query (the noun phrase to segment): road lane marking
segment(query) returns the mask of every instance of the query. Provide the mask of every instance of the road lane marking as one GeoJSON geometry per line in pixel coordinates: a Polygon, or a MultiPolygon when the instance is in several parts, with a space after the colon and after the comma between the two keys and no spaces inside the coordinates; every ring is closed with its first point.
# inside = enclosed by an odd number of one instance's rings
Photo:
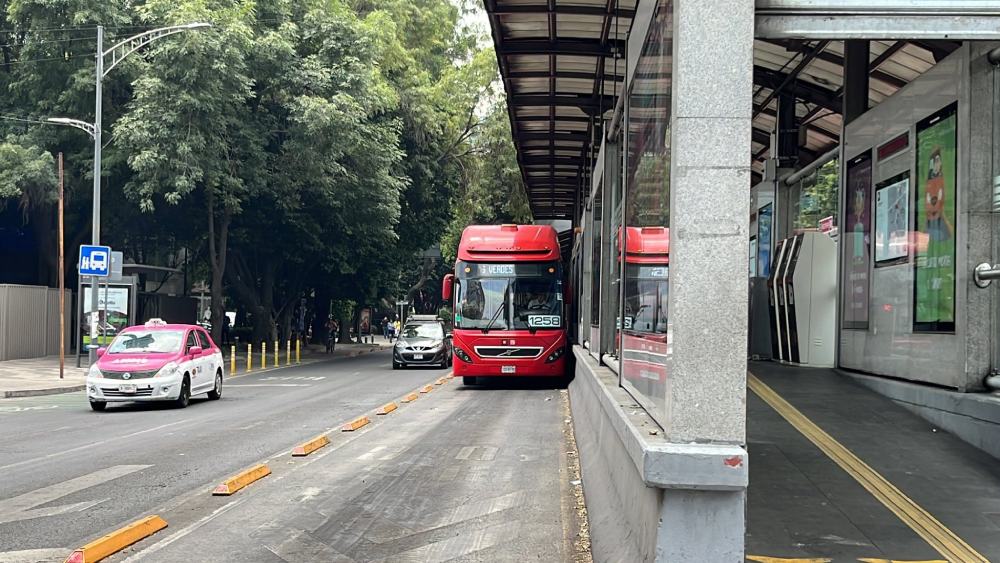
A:
{"type": "Polygon", "coordinates": [[[455,457],[455,459],[460,460],[468,460],[472,453],[475,451],[476,447],[472,446],[466,446],[468,447],[463,447],[455,457]]]}
{"type": "Polygon", "coordinates": [[[476,529],[464,534],[404,551],[393,555],[388,560],[401,563],[405,562],[440,563],[460,558],[491,547],[516,536],[519,528],[519,521],[499,524],[482,529],[476,529]]]}
{"type": "Polygon", "coordinates": [[[241,388],[248,387],[311,387],[311,384],[287,384],[275,383],[273,384],[230,384],[226,387],[237,387],[241,388]]]}
{"type": "Polygon", "coordinates": [[[142,560],[146,557],[164,548],[188,535],[236,506],[244,502],[249,497],[242,497],[231,501],[191,524],[179,530],[173,534],[141,550],[130,555],[123,563],[133,563],[142,560]]]}
{"type": "Polygon", "coordinates": [[[376,446],[374,447],[366,453],[358,456],[357,460],[371,460],[379,452],[386,449],[387,446],[382,445],[380,446],[376,446]]]}
{"type": "Polygon", "coordinates": [[[979,553],[891,483],[809,419],[754,375],[748,372],[748,387],[810,441],[839,466],[947,560],[953,561],[990,563],[988,559],[979,553]]]}
{"type": "Polygon", "coordinates": [[[0,414],[11,414],[15,413],[33,411],[50,410],[59,408],[59,405],[40,405],[36,406],[19,407],[15,406],[6,406],[0,407],[0,414]]]}
{"type": "Polygon", "coordinates": [[[500,448],[495,447],[481,446],[466,446],[468,447],[463,447],[455,457],[456,460],[469,460],[470,458],[477,461],[493,461],[500,448]],[[471,455],[479,449],[481,449],[479,456],[474,458],[471,455]]]}
{"type": "Polygon", "coordinates": [[[147,468],[152,465],[118,465],[59,483],[51,485],[5,500],[0,500],[0,524],[55,515],[84,510],[105,501],[106,499],[40,508],[34,507],[52,502],[60,498],[147,468]]]}
{"type": "Polygon", "coordinates": [[[39,457],[2,466],[0,466],[0,470],[8,469],[60,456],[112,442],[128,438],[163,429],[169,427],[190,422],[190,418],[161,425],[151,428],[119,436],[109,438],[68,449],[55,452],[39,457]]]}
{"type": "Polygon", "coordinates": [[[20,550],[16,551],[0,552],[0,563],[36,563],[44,561],[59,561],[64,559],[66,554],[67,549],[63,548],[44,548],[38,549],[20,550]]]}

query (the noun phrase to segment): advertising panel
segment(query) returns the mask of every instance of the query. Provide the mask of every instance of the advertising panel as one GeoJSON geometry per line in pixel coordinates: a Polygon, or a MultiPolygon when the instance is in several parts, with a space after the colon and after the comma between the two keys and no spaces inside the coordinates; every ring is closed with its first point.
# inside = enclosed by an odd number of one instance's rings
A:
{"type": "Polygon", "coordinates": [[[900,174],[881,183],[876,187],[875,206],[875,261],[877,266],[905,262],[909,255],[908,223],[909,219],[909,197],[910,191],[909,172],[900,174]]]}
{"type": "Polygon", "coordinates": [[[952,332],[955,326],[955,298],[956,244],[955,238],[957,161],[957,105],[953,104],[918,123],[916,137],[916,183],[917,195],[915,237],[916,254],[915,271],[914,330],[952,332]]]}
{"type": "Polygon", "coordinates": [[[869,302],[869,278],[871,238],[871,216],[872,162],[870,150],[865,152],[848,162],[846,176],[846,215],[844,239],[845,261],[842,271],[844,292],[842,319],[844,328],[857,329],[864,329],[868,328],[869,302]]]}
{"type": "Polygon", "coordinates": [[[757,275],[761,277],[768,277],[770,273],[770,267],[773,208],[773,204],[768,204],[761,208],[758,217],[758,231],[757,235],[758,247],[758,258],[757,275]]]}

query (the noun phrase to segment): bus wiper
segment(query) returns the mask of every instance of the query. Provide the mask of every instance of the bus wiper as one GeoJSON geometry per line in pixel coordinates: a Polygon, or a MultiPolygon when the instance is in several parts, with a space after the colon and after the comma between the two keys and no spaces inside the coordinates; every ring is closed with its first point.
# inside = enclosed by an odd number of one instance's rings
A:
{"type": "Polygon", "coordinates": [[[503,303],[499,306],[497,310],[492,317],[490,321],[483,330],[484,334],[488,333],[493,324],[498,318],[503,311],[506,305],[506,298],[503,303]]]}

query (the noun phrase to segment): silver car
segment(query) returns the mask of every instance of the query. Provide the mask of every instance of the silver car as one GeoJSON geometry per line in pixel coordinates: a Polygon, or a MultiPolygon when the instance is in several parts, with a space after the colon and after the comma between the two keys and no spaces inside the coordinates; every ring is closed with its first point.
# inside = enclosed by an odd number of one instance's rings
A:
{"type": "Polygon", "coordinates": [[[402,328],[393,349],[393,369],[399,369],[404,367],[422,365],[435,365],[445,368],[451,366],[452,356],[450,337],[446,334],[442,322],[429,322],[411,323],[407,322],[402,328]]]}

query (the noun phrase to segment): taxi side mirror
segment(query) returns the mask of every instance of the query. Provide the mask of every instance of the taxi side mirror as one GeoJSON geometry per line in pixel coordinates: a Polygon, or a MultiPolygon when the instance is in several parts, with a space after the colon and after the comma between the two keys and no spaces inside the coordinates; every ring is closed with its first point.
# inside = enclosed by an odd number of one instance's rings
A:
{"type": "Polygon", "coordinates": [[[202,354],[204,349],[200,346],[194,346],[189,349],[189,354],[192,356],[197,356],[202,354]]]}
{"type": "Polygon", "coordinates": [[[96,352],[96,356],[99,358],[103,356],[106,353],[107,349],[106,347],[99,347],[96,352]]]}
{"type": "Polygon", "coordinates": [[[442,287],[442,299],[445,301],[451,301],[453,291],[454,281],[455,277],[454,274],[448,274],[443,278],[442,287]]]}

